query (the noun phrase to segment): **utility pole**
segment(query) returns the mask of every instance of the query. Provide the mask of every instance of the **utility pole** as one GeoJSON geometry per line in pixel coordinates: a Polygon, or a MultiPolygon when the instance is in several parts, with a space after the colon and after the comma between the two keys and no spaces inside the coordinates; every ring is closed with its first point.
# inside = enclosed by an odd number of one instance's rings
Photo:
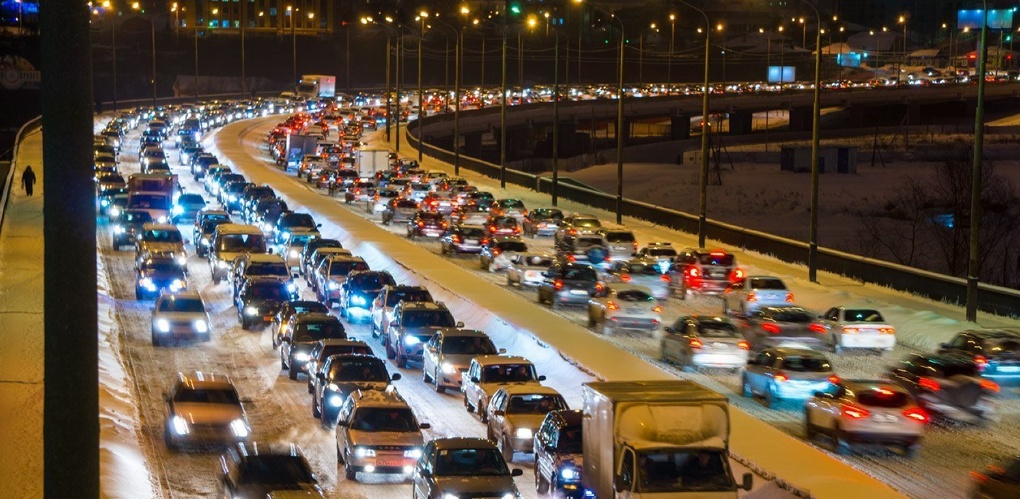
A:
{"type": "Polygon", "coordinates": [[[966,303],[966,319],[974,323],[977,319],[977,315],[979,296],[979,281],[980,263],[979,259],[980,239],[982,174],[983,161],[985,76],[987,67],[987,31],[988,19],[987,0],[983,0],[983,19],[978,50],[977,88],[977,106],[975,114],[974,141],[972,168],[971,202],[968,269],[966,303]]]}

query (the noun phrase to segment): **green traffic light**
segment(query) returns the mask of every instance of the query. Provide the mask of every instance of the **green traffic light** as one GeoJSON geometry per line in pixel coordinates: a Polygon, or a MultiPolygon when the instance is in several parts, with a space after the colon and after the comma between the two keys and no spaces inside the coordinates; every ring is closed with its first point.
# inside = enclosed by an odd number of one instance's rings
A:
{"type": "Polygon", "coordinates": [[[512,14],[519,15],[521,12],[521,8],[519,4],[515,3],[510,5],[510,10],[512,14]]]}

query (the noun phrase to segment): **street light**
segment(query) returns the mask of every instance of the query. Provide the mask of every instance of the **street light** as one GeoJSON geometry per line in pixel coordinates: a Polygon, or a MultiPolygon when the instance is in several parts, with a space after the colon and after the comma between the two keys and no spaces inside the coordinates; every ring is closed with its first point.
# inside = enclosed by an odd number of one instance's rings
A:
{"type": "MultiPolygon", "coordinates": [[[[553,112],[552,163],[552,177],[551,202],[553,206],[557,206],[558,202],[558,168],[559,146],[559,110],[560,90],[559,71],[560,63],[559,59],[560,37],[563,36],[556,28],[552,28],[551,31],[555,37],[554,62],[553,112]]],[[[534,24],[529,21],[529,25],[534,27],[534,24]]],[[[549,27],[547,23],[547,35],[549,31],[549,27]]]]}
{"type": "Polygon", "coordinates": [[[898,18],[898,23],[903,25],[903,55],[901,59],[897,74],[897,82],[899,82],[902,74],[902,64],[906,62],[907,56],[907,17],[901,14],[898,18]]]}
{"type": "Polygon", "coordinates": [[[671,34],[668,47],[667,72],[667,95],[671,94],[671,68],[674,51],[675,27],[675,22],[676,16],[670,13],[669,17],[671,28],[671,34]]]}
{"type": "MultiPolygon", "coordinates": [[[[151,79],[152,91],[152,103],[154,109],[156,106],[157,94],[156,71],[156,56],[155,33],[155,27],[154,20],[150,15],[151,39],[151,43],[152,53],[151,57],[152,65],[151,79]]],[[[131,9],[145,13],[139,2],[134,2],[131,9]]]]}
{"type": "Polygon", "coordinates": [[[973,157],[972,164],[969,248],[966,302],[966,319],[971,322],[976,321],[980,264],[979,259],[980,239],[982,172],[983,160],[985,75],[987,60],[987,39],[988,17],[987,0],[983,0],[983,19],[977,55],[978,59],[977,66],[977,105],[975,116],[973,157]]]}
{"type": "Polygon", "coordinates": [[[644,53],[643,48],[643,43],[645,36],[648,32],[648,30],[653,30],[659,32],[656,23],[651,23],[646,30],[642,30],[641,35],[639,41],[639,84],[643,86],[643,57],[644,53]]]}
{"type": "Polygon", "coordinates": [[[425,21],[429,16],[428,12],[421,11],[415,21],[420,21],[419,41],[417,55],[417,67],[418,105],[419,109],[418,116],[418,138],[419,142],[418,151],[418,159],[420,165],[423,160],[423,153],[424,137],[422,125],[425,114],[425,109],[422,84],[422,47],[424,39],[425,29],[425,21]]]}
{"type": "Polygon", "coordinates": [[[818,212],[820,153],[820,90],[821,84],[820,79],[821,57],[821,17],[816,5],[808,0],[800,0],[814,10],[817,22],[813,100],[812,123],[811,189],[810,200],[810,216],[808,264],[809,280],[817,283],[818,212]]]}
{"type": "MultiPolygon", "coordinates": [[[[365,25],[371,23],[386,29],[387,33],[386,57],[386,61],[385,65],[386,69],[385,97],[386,101],[386,140],[388,143],[391,139],[391,124],[393,120],[391,97],[392,94],[391,89],[391,33],[397,35],[399,44],[399,33],[389,25],[377,22],[371,17],[361,17],[360,22],[365,25]]],[[[392,18],[386,17],[387,22],[392,22],[392,18]]]]}
{"type": "Polygon", "coordinates": [[[294,15],[294,10],[292,6],[288,5],[286,8],[286,15],[290,18],[290,22],[292,35],[292,73],[291,88],[297,85],[297,78],[296,61],[297,57],[296,48],[296,31],[294,15]]]}

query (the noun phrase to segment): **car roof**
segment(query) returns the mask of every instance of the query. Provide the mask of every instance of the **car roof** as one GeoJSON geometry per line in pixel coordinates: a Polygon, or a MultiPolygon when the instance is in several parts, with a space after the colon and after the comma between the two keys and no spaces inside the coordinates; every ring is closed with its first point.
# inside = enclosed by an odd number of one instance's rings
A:
{"type": "Polygon", "coordinates": [[[181,298],[202,300],[200,293],[196,291],[185,290],[181,290],[173,293],[166,293],[160,296],[161,298],[174,299],[181,298]]]}
{"type": "Polygon", "coordinates": [[[487,439],[467,437],[450,437],[448,438],[440,438],[434,439],[430,442],[439,450],[449,449],[485,449],[492,450],[496,449],[495,444],[487,439]]]}
{"type": "Polygon", "coordinates": [[[197,371],[190,373],[178,373],[178,384],[189,389],[206,389],[217,388],[222,389],[229,388],[233,388],[233,384],[227,375],[216,373],[209,373],[197,371]]]}
{"type": "Polygon", "coordinates": [[[525,364],[534,365],[531,361],[521,356],[503,355],[484,355],[482,356],[477,356],[473,358],[474,361],[483,366],[503,364],[525,364]]]}
{"type": "Polygon", "coordinates": [[[338,318],[328,313],[320,312],[300,312],[293,315],[291,319],[298,322],[327,321],[333,322],[334,321],[339,322],[338,318]]]}
{"type": "Polygon", "coordinates": [[[1020,339],[1020,331],[1009,329],[976,329],[972,330],[967,330],[960,332],[971,334],[982,339],[1020,339]]]}
{"type": "Polygon", "coordinates": [[[391,390],[358,390],[352,394],[356,405],[362,407],[389,407],[404,408],[411,409],[406,400],[394,389],[391,390]]]}
{"type": "Polygon", "coordinates": [[[318,341],[323,347],[332,346],[368,346],[366,342],[360,340],[350,339],[323,339],[318,341]]]}
{"type": "Polygon", "coordinates": [[[249,253],[248,256],[249,262],[260,263],[284,263],[284,260],[282,256],[278,254],[260,253],[249,253]]]}
{"type": "Polygon", "coordinates": [[[840,384],[855,392],[862,391],[878,387],[892,391],[907,393],[905,389],[899,385],[888,380],[874,379],[841,379],[840,384]]]}
{"type": "Polygon", "coordinates": [[[254,234],[263,235],[263,231],[254,225],[230,223],[217,225],[216,231],[221,234],[254,234]]]}
{"type": "Polygon", "coordinates": [[[401,301],[399,304],[403,310],[413,309],[418,310],[418,309],[433,310],[449,310],[443,302],[408,301],[401,301]]]}
{"type": "Polygon", "coordinates": [[[562,396],[558,391],[553,388],[538,384],[528,383],[530,384],[525,384],[507,385],[499,388],[511,396],[515,395],[530,394],[553,395],[558,395],[562,396]]]}
{"type": "Polygon", "coordinates": [[[291,443],[261,442],[256,442],[250,441],[248,442],[240,442],[231,447],[237,451],[237,453],[242,459],[250,456],[269,455],[276,455],[303,456],[302,452],[297,444],[291,443]]]}
{"type": "Polygon", "coordinates": [[[699,323],[706,323],[711,322],[732,324],[733,323],[729,318],[725,316],[692,314],[685,317],[699,323]]]}
{"type": "Polygon", "coordinates": [[[616,292],[627,291],[641,291],[647,294],[651,295],[652,293],[651,289],[647,286],[624,283],[612,283],[609,287],[612,291],[616,292]]]}
{"type": "Polygon", "coordinates": [[[823,358],[827,358],[823,353],[807,348],[785,347],[777,347],[767,348],[763,351],[771,351],[783,357],[796,356],[823,358]]]}
{"type": "Polygon", "coordinates": [[[175,225],[166,223],[147,223],[143,225],[143,230],[149,231],[150,230],[176,231],[179,232],[179,231],[175,225]]]}
{"type": "Polygon", "coordinates": [[[436,331],[436,334],[440,334],[445,337],[469,337],[488,338],[488,335],[484,332],[479,330],[455,328],[443,328],[436,331]]]}

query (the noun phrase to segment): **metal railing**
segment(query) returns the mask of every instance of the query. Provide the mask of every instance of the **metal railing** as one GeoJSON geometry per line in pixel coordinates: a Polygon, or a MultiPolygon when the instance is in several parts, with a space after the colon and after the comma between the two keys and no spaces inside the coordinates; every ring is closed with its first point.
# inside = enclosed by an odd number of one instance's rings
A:
{"type": "Polygon", "coordinates": [[[4,182],[2,193],[0,196],[0,230],[2,230],[3,224],[12,190],[17,168],[17,158],[20,145],[25,136],[34,131],[41,128],[41,116],[37,116],[22,125],[17,133],[12,151],[10,166],[9,170],[4,182]]]}

